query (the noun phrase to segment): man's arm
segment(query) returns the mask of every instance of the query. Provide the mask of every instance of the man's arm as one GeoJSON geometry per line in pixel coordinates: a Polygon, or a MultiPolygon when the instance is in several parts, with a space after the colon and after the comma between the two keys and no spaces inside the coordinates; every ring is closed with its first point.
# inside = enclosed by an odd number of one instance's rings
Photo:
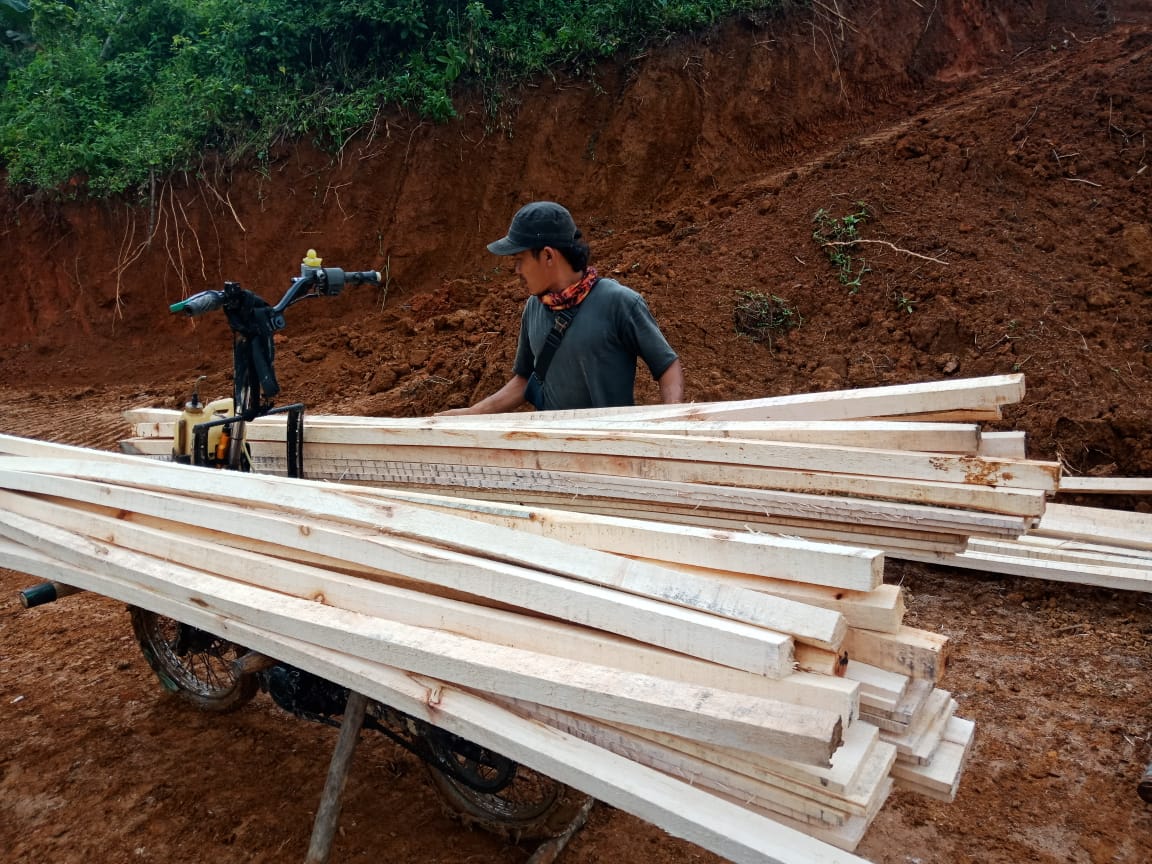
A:
{"type": "Polygon", "coordinates": [[[525,394],[528,383],[528,378],[515,374],[506,384],[497,391],[473,405],[465,408],[451,409],[439,412],[434,416],[505,413],[515,411],[525,404],[525,394]]]}
{"type": "Polygon", "coordinates": [[[683,402],[684,386],[683,368],[680,360],[676,359],[665,371],[658,380],[662,404],[674,404],[683,402]]]}

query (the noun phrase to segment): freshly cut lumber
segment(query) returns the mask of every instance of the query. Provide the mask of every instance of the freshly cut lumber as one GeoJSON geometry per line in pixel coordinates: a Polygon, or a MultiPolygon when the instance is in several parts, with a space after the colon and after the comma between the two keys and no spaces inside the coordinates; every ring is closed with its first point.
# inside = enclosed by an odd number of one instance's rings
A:
{"type": "MultiPolygon", "coordinates": [[[[963,423],[858,420],[838,421],[637,421],[628,423],[628,430],[657,432],[661,434],[776,441],[976,455],[980,448],[981,433],[976,423],[963,423]]],[[[348,428],[447,430],[458,428],[476,428],[477,424],[465,418],[462,423],[454,423],[451,417],[398,418],[354,417],[310,414],[306,416],[303,428],[304,443],[332,443],[348,428]]],[[[125,420],[131,424],[133,438],[172,439],[180,412],[170,409],[130,409],[124,412],[125,420]]],[[[590,419],[576,424],[571,420],[551,420],[532,419],[532,428],[556,427],[581,431],[620,431],[620,421],[590,419]]],[[[276,441],[285,440],[283,415],[260,418],[247,424],[247,434],[254,440],[276,441]]],[[[523,430],[518,416],[490,415],[483,429],[523,430]]]]}
{"type": "Polygon", "coordinates": [[[1152,494],[1152,478],[1146,477],[1084,477],[1062,476],[1059,482],[1059,492],[1086,494],[1110,494],[1143,495],[1152,494]]]}
{"type": "Polygon", "coordinates": [[[897,760],[918,764],[927,764],[943,735],[945,727],[957,708],[957,703],[946,690],[934,689],[906,731],[898,733],[889,732],[881,728],[880,733],[882,739],[895,745],[897,749],[897,760]]]}
{"type": "Polygon", "coordinates": [[[997,554],[985,551],[975,551],[959,553],[926,553],[909,550],[898,554],[901,558],[954,567],[1114,589],[1147,592],[1152,591],[1152,568],[1115,566],[1054,560],[1039,560],[1014,554],[997,554]]]}
{"type": "MultiPolygon", "coordinates": [[[[0,459],[0,470],[9,465],[26,474],[42,471],[86,478],[102,483],[185,491],[221,502],[200,504],[201,508],[225,507],[224,501],[246,502],[265,501],[298,513],[324,515],[390,534],[424,540],[469,553],[477,553],[596,584],[623,589],[638,596],[655,598],[791,634],[819,647],[837,648],[847,625],[835,611],[817,609],[782,598],[768,599],[761,593],[725,584],[720,580],[669,574],[662,568],[539,537],[482,525],[452,515],[434,515],[398,502],[371,501],[331,490],[323,499],[309,493],[308,486],[288,480],[178,466],[153,465],[124,468],[113,466],[83,466],[45,461],[0,459]]],[[[131,501],[149,501],[154,508],[163,505],[154,497],[122,487],[117,493],[109,489],[103,493],[107,500],[117,495],[121,506],[132,509],[131,501]]],[[[236,513],[237,518],[270,519],[271,515],[258,516],[249,504],[245,511],[236,513]]],[[[25,479],[43,493],[48,486],[25,479]]],[[[344,544],[357,542],[341,534],[338,539],[344,544]]],[[[68,486],[64,478],[47,483],[68,486]]],[[[467,591],[465,584],[452,586],[467,591]]]]}
{"type": "Polygon", "coordinates": [[[539,653],[580,658],[591,663],[677,681],[834,711],[848,724],[859,712],[855,685],[843,679],[797,672],[777,680],[659,650],[645,644],[553,620],[452,600],[401,587],[382,584],[304,564],[215,543],[210,535],[168,520],[141,525],[123,511],[100,507],[98,511],[78,510],[43,500],[0,493],[0,507],[95,539],[225,577],[254,582],[280,592],[345,609],[388,618],[409,625],[430,628],[539,653]]]}
{"type": "Polygon", "coordinates": [[[1062,540],[1050,537],[1027,535],[1012,541],[1002,541],[974,538],[970,540],[967,551],[1031,559],[1043,563],[1062,562],[1072,564],[1100,565],[1139,570],[1146,570],[1152,567],[1152,551],[1088,543],[1076,540],[1062,540]]]}
{"type": "Polygon", "coordinates": [[[972,721],[954,716],[948,720],[942,739],[927,764],[914,764],[897,761],[892,768],[892,775],[899,785],[928,797],[947,802],[954,801],[964,768],[971,754],[973,747],[975,725],[972,721]]]}
{"type": "Polygon", "coordinates": [[[803,394],[737,401],[676,405],[640,406],[557,412],[534,412],[517,416],[522,418],[544,417],[551,419],[619,418],[622,423],[637,419],[742,420],[792,420],[888,418],[952,412],[996,412],[1002,406],[1019,402],[1024,397],[1024,375],[1007,375],[803,394]]]}
{"type": "Polygon", "coordinates": [[[604,724],[554,709],[517,702],[509,705],[527,716],[686,781],[738,799],[752,806],[811,822],[839,826],[853,815],[864,815],[877,804],[875,799],[882,792],[892,761],[885,763],[879,750],[867,765],[857,786],[842,797],[825,791],[818,785],[760,772],[743,773],[713,753],[694,754],[688,749],[678,749],[668,738],[636,727],[604,724]]]}
{"type": "MultiPolygon", "coordinates": [[[[1026,460],[1026,442],[1025,433],[1020,431],[1007,431],[999,432],[985,431],[980,434],[977,452],[983,457],[1026,460]]],[[[1065,479],[1062,475],[1059,482],[1062,488],[1065,479]]]]}
{"type": "MultiPolygon", "coordinates": [[[[563,510],[548,511],[490,501],[427,494],[405,490],[347,486],[349,494],[361,494],[378,503],[383,499],[402,501],[443,510],[559,540],[618,554],[641,557],[655,548],[681,562],[713,565],[722,560],[726,569],[782,579],[790,572],[802,572],[807,583],[857,590],[870,590],[880,585],[883,577],[883,555],[875,550],[778,536],[745,530],[721,532],[682,526],[673,527],[658,521],[604,517],[563,510]]],[[[0,451],[21,455],[114,462],[118,464],[139,465],[137,460],[121,455],[0,435],[0,451]]],[[[927,514],[916,510],[916,519],[925,519],[927,514]]],[[[993,526],[987,526],[981,533],[994,533],[993,526]]]]}
{"type": "MultiPolygon", "coordinates": [[[[645,472],[636,468],[633,476],[654,476],[657,468],[673,471],[680,462],[855,475],[1055,491],[1060,469],[1059,463],[1022,460],[1003,460],[975,455],[770,440],[661,434],[629,428],[609,431],[517,427],[509,428],[498,420],[492,425],[464,427],[454,429],[389,427],[385,425],[322,428],[307,445],[309,454],[321,459],[350,459],[376,462],[397,461],[491,464],[503,467],[530,467],[515,459],[499,459],[494,451],[507,455],[528,454],[543,460],[545,454],[562,454],[565,458],[555,463],[556,470],[570,464],[574,470],[591,473],[626,473],[599,469],[602,457],[614,457],[618,464],[637,459],[654,464],[645,472]]],[[[246,439],[256,452],[267,442],[257,430],[246,439]]]]}
{"type": "Polygon", "coordinates": [[[914,721],[921,713],[928,699],[935,689],[934,682],[924,679],[909,679],[907,687],[893,707],[879,706],[871,694],[866,697],[861,694],[861,718],[883,730],[898,735],[907,733],[914,721]]]}
{"type": "MultiPolygon", "coordinates": [[[[35,544],[66,563],[88,568],[110,580],[140,585],[230,618],[379,662],[387,661],[410,671],[499,695],[523,699],[619,722],[625,722],[741,749],[786,752],[790,758],[819,765],[827,764],[842,735],[838,714],[717,690],[698,688],[522,650],[503,647],[347,611],[242,584],[105,544],[0,510],[0,535],[23,545],[35,544]]],[[[130,590],[121,590],[108,595],[132,603],[130,590]]],[[[106,584],[96,590],[109,594],[106,584]]]]}
{"type": "MultiPolygon", "coordinates": [[[[1056,489],[1056,463],[1035,463],[1035,471],[1024,468],[1030,464],[941,455],[932,458],[953,462],[949,470],[910,470],[903,473],[928,476],[891,476],[868,473],[868,464],[860,464],[851,472],[833,470],[837,456],[830,453],[827,470],[697,461],[688,453],[680,460],[533,450],[483,450],[459,447],[360,447],[351,455],[336,445],[313,445],[308,448],[306,472],[312,479],[348,479],[396,483],[421,483],[460,486],[492,485],[498,488],[518,480],[534,489],[548,483],[561,492],[577,478],[589,489],[621,479],[768,490],[797,493],[842,495],[870,499],[962,508],[1018,516],[1038,516],[1043,512],[1044,492],[1056,489]],[[1022,477],[1016,480],[1013,466],[1021,466],[1022,477]],[[977,460],[970,465],[956,464],[952,460],[977,460]]],[[[283,458],[281,446],[255,442],[250,445],[254,461],[283,458]]],[[[142,454],[152,445],[139,439],[131,442],[142,454]]],[[[892,470],[909,454],[899,453],[892,470]]]]}
{"type": "Polygon", "coordinates": [[[651,563],[656,563],[673,570],[708,576],[755,591],[835,611],[843,615],[848,625],[887,632],[895,632],[901,626],[904,613],[903,591],[897,586],[883,584],[870,591],[851,591],[780,579],[771,579],[709,568],[681,564],[668,560],[651,559],[651,563]]]}
{"type": "Polygon", "coordinates": [[[788,582],[797,586],[825,586],[865,594],[883,585],[883,554],[877,550],[777,536],[748,530],[718,531],[643,519],[602,516],[577,511],[528,507],[514,504],[421,494],[406,491],[375,489],[375,498],[402,500],[494,524],[667,566],[670,562],[737,573],[752,577],[747,586],[762,591],[764,583],[789,580],[789,574],[802,574],[803,582],[788,582]]]}
{"type": "Polygon", "coordinates": [[[948,656],[946,636],[929,631],[903,626],[895,633],[888,633],[850,628],[844,642],[844,648],[850,657],[877,667],[907,675],[913,678],[937,682],[943,675],[948,656]]]}
{"type": "MultiPolygon", "coordinates": [[[[302,531],[298,519],[204,500],[191,504],[160,493],[65,477],[43,475],[0,468],[0,486],[43,494],[64,493],[77,500],[183,521],[208,529],[229,532],[241,527],[287,548],[338,556],[356,564],[548,614],[577,623],[595,622],[601,629],[771,677],[782,677],[790,671],[792,638],[756,626],[515,565],[466,555],[365,530],[326,528],[315,522],[302,531]]],[[[217,475],[231,482],[245,475],[217,475]]],[[[209,480],[217,472],[197,470],[209,480]]],[[[77,466],[74,473],[89,473],[87,467],[77,466]]],[[[93,470],[94,476],[109,476],[93,470]]]]}
{"type": "Polygon", "coordinates": [[[856,660],[849,663],[844,676],[860,684],[862,699],[866,698],[870,709],[881,707],[889,713],[895,710],[908,690],[910,680],[908,676],[881,668],[856,660]]]}
{"type": "MultiPolygon", "coordinates": [[[[471,496],[481,494],[489,501],[517,503],[619,518],[643,518],[729,530],[742,530],[798,536],[843,538],[843,542],[859,546],[905,545],[912,548],[960,550],[971,535],[1016,537],[1027,529],[1032,519],[997,515],[858,499],[722,487],[698,487],[696,505],[690,504],[693,491],[687,483],[683,492],[652,483],[649,501],[645,501],[637,490],[597,483],[592,488],[583,484],[583,476],[573,479],[574,492],[539,491],[524,483],[511,484],[507,490],[490,485],[480,488],[410,485],[405,488],[471,496]],[[898,510],[889,511],[884,505],[896,504],[898,510]],[[934,514],[951,514],[951,520],[934,514]]],[[[361,478],[358,482],[380,482],[361,478]]]]}
{"type": "Polygon", "coordinates": [[[843,676],[849,661],[847,651],[834,652],[798,643],[795,647],[795,665],[800,670],[830,676],[843,676]]]}
{"type": "Polygon", "coordinates": [[[1075,539],[1137,549],[1152,550],[1152,514],[1128,512],[1099,508],[1051,504],[1037,526],[1029,532],[1035,535],[1075,539]]]}
{"type": "Polygon", "coordinates": [[[278,658],[469,739],[648,821],[738,864],[868,864],[861,859],[714,795],[554,729],[546,728],[471,692],[424,676],[418,676],[244,623],[221,618],[197,608],[158,598],[154,610],[278,658]]]}

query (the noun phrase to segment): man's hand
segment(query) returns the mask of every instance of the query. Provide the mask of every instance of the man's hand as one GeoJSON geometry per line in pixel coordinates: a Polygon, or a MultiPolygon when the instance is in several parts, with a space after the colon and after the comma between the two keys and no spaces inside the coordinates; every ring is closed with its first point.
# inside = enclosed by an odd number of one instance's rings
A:
{"type": "Polygon", "coordinates": [[[525,404],[525,393],[529,379],[515,374],[501,389],[473,405],[465,408],[447,409],[432,416],[442,416],[503,413],[515,411],[525,404]]]}

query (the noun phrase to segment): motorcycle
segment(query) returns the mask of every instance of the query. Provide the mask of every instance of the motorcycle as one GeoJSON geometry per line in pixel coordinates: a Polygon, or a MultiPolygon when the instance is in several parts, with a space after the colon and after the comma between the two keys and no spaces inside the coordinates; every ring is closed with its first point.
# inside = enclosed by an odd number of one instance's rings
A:
{"type": "MultiPolygon", "coordinates": [[[[205,404],[199,399],[199,378],[176,428],[172,458],[176,462],[249,472],[254,469],[245,441],[245,423],[273,413],[288,413],[288,475],[303,476],[303,404],[274,407],[280,388],[275,375],[273,335],[286,326],[285,309],[306,299],[338,296],[346,285],[380,284],[379,272],[325,268],[311,249],[285,294],[274,306],[235,282],[225,282],[222,290],[206,290],[171,305],[170,312],[194,317],[223,310],[233,334],[233,396],[205,404]]],[[[553,838],[563,833],[583,804],[583,798],[565,785],[530,770],[497,753],[380,702],[369,701],[362,727],[380,733],[421,759],[450,816],[514,841],[553,838]]],[[[132,629],[144,656],[164,687],[199,709],[218,712],[236,711],[263,691],[283,710],[303,719],[338,726],[350,694],[347,688],[199,629],[139,607],[129,607],[132,629]]]]}

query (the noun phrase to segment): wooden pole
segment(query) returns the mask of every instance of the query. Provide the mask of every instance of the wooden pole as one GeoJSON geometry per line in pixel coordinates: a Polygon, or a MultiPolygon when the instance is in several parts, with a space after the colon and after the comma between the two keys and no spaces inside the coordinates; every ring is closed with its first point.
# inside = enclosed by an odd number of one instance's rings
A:
{"type": "Polygon", "coordinates": [[[365,714],[367,698],[359,692],[350,690],[337,743],[330,765],[325,785],[315,820],[305,864],[328,864],[334,835],[341,808],[342,796],[353,754],[365,714]]]}
{"type": "Polygon", "coordinates": [[[540,846],[524,864],[553,864],[571,838],[585,823],[596,799],[589,795],[571,822],[560,835],[547,841],[540,846]]]}

